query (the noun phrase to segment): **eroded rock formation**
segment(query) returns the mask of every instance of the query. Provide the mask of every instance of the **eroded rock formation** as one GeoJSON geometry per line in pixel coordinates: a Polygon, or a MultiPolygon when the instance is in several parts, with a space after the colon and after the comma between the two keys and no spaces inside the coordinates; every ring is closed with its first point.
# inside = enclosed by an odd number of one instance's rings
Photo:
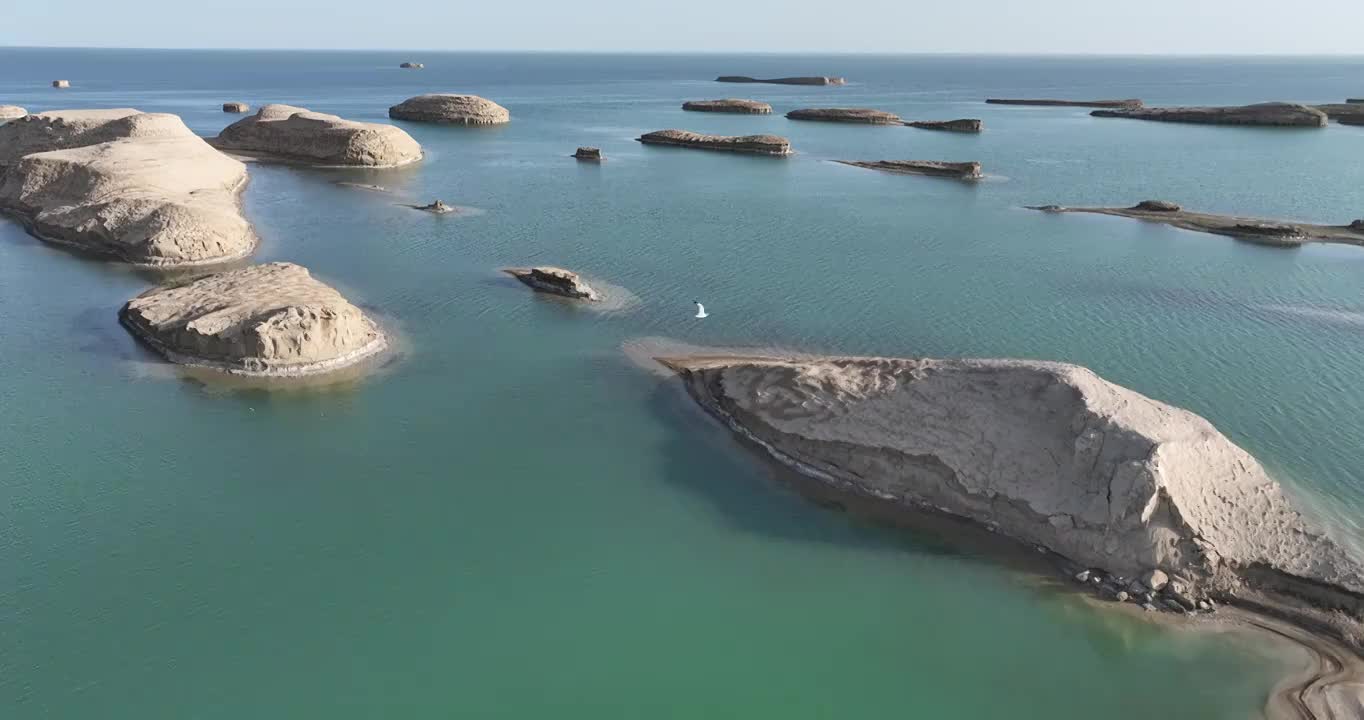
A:
{"type": "Polygon", "coordinates": [[[703,149],[780,156],[790,155],[792,151],[789,140],[783,137],[772,135],[728,136],[708,135],[682,130],[671,129],[648,133],[639,137],[638,141],[645,144],[666,145],[703,149]]]}
{"type": "Polygon", "coordinates": [[[478,96],[453,94],[425,94],[408,99],[389,108],[389,116],[394,119],[419,122],[468,125],[492,125],[510,122],[509,110],[496,103],[478,96]]]}
{"type": "Polygon", "coordinates": [[[0,122],[18,119],[28,115],[27,110],[23,107],[12,105],[0,105],[0,122]]]}
{"type": "Polygon", "coordinates": [[[981,164],[977,162],[959,162],[904,160],[883,160],[881,161],[836,161],[842,164],[868,169],[901,174],[911,174],[967,180],[976,180],[983,177],[981,164]]]}
{"type": "Polygon", "coordinates": [[[1351,224],[1343,225],[1324,225],[1195,212],[1182,209],[1178,204],[1167,201],[1145,200],[1132,207],[1066,207],[1055,205],[1034,206],[1030,209],[1053,213],[1084,213],[1101,214],[1132,218],[1167,224],[1178,228],[1228,236],[1258,244],[1280,247],[1295,247],[1311,242],[1329,242],[1358,245],[1364,245],[1364,229],[1351,224]]]}
{"type": "Polygon", "coordinates": [[[761,79],[744,76],[721,76],[716,78],[716,82],[741,83],[754,83],[796,85],[813,85],[817,86],[830,85],[842,85],[846,83],[845,78],[828,76],[807,76],[761,79]]]}
{"type": "Polygon", "coordinates": [[[904,123],[899,116],[889,112],[866,108],[808,108],[794,110],[785,114],[788,119],[797,120],[886,125],[899,125],[904,123]]]}
{"type": "Polygon", "coordinates": [[[1143,101],[1139,99],[1101,100],[1079,100],[991,98],[984,101],[989,104],[1032,106],[1079,107],[1098,108],[1139,108],[1143,106],[1143,101]]]}
{"type": "Polygon", "coordinates": [[[389,125],[351,121],[335,116],[286,105],[270,104],[262,107],[254,114],[230,125],[209,142],[220,149],[261,157],[326,166],[396,167],[418,161],[422,156],[421,146],[400,128],[389,125]]]}
{"type": "Polygon", "coordinates": [[[570,298],[596,302],[600,297],[597,292],[581,279],[577,273],[562,268],[550,266],[539,266],[531,268],[508,268],[503,271],[535,290],[570,298]]]}
{"type": "Polygon", "coordinates": [[[729,98],[727,99],[688,101],[683,103],[682,108],[685,111],[744,114],[771,114],[773,110],[772,106],[767,103],[744,99],[729,98]]]}
{"type": "Polygon", "coordinates": [[[1318,109],[1300,104],[1272,102],[1241,106],[1138,108],[1103,110],[1095,110],[1090,114],[1097,117],[1125,118],[1166,122],[1225,125],[1294,127],[1324,127],[1327,123],[1327,114],[1318,109]]]}
{"type": "Polygon", "coordinates": [[[910,121],[905,123],[906,126],[922,129],[966,133],[980,133],[984,127],[981,119],[957,119],[945,121],[910,121]]]}

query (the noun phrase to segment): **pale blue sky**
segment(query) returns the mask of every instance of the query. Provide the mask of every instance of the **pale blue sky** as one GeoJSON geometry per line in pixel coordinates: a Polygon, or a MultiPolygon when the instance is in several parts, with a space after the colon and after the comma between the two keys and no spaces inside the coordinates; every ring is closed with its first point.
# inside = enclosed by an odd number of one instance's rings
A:
{"type": "Polygon", "coordinates": [[[987,0],[691,0],[667,3],[645,0],[235,0],[0,0],[0,45],[62,45],[67,46],[498,50],[895,52],[1307,54],[1363,54],[1364,0],[987,0]]]}

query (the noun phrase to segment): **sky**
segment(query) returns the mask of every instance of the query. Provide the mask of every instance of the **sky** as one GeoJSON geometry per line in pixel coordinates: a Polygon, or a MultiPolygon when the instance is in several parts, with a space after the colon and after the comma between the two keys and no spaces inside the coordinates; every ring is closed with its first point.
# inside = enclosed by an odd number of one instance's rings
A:
{"type": "Polygon", "coordinates": [[[1127,54],[1364,54],[1364,0],[976,0],[691,0],[669,3],[645,0],[400,0],[238,0],[210,2],[187,0],[0,0],[0,45],[183,48],[644,51],[1127,54]]]}

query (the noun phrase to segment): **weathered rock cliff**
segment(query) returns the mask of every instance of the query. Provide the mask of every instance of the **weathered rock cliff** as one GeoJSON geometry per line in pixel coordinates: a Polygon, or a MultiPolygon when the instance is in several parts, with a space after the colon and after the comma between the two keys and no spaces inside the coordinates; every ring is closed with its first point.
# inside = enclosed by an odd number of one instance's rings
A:
{"type": "Polygon", "coordinates": [[[682,109],[685,111],[748,114],[770,114],[774,111],[770,104],[751,100],[732,98],[726,99],[691,101],[683,102],[682,109]]]}

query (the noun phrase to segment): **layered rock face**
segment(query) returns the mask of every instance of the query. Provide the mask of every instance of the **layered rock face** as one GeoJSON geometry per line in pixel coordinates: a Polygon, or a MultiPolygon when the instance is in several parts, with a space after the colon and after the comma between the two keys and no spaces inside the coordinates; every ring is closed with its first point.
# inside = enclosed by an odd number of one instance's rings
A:
{"type": "Polygon", "coordinates": [[[214,150],[173,115],[141,113],[132,109],[41,112],[0,126],[0,208],[19,216],[39,238],[124,262],[156,266],[200,265],[248,256],[257,244],[255,233],[240,212],[237,195],[247,180],[245,165],[214,150]]]}
{"type": "Polygon", "coordinates": [[[1140,108],[1145,104],[1139,99],[1101,100],[1076,100],[991,98],[984,101],[988,104],[1018,105],[1025,106],[1085,107],[1094,108],[1140,108]]]}
{"type": "Polygon", "coordinates": [[[130,300],[120,312],[120,319],[138,338],[173,362],[207,367],[237,374],[272,376],[303,375],[332,370],[351,364],[383,349],[386,341],[376,325],[332,288],[312,278],[305,268],[288,263],[269,263],[211,275],[184,284],[154,288],[130,300]]]}
{"type": "Polygon", "coordinates": [[[494,102],[474,95],[440,94],[427,94],[411,98],[389,108],[389,116],[394,119],[421,122],[469,125],[492,125],[510,122],[510,111],[494,102]]]}
{"type": "Polygon", "coordinates": [[[684,111],[746,114],[770,114],[774,111],[770,104],[746,99],[729,98],[714,100],[688,101],[683,103],[682,107],[684,111]]]}
{"type": "Polygon", "coordinates": [[[901,174],[913,174],[967,180],[976,180],[983,177],[981,164],[977,162],[960,162],[901,160],[883,160],[881,161],[836,161],[843,164],[869,169],[901,174]]]}
{"type": "Polygon", "coordinates": [[[910,121],[905,123],[906,126],[922,129],[966,133],[981,133],[984,125],[980,119],[957,119],[946,121],[910,121]]]}
{"type": "Polygon", "coordinates": [[[581,278],[577,273],[561,268],[549,266],[540,266],[531,268],[508,268],[503,271],[535,290],[575,299],[595,301],[600,299],[598,293],[585,282],[581,278]]]}
{"type": "Polygon", "coordinates": [[[842,85],[846,83],[845,78],[826,76],[808,76],[761,79],[745,76],[721,76],[716,78],[716,82],[741,83],[753,83],[820,86],[827,85],[842,85]]]}
{"type": "Polygon", "coordinates": [[[50,83],[53,88],[62,89],[70,88],[70,81],[63,79],[54,80],[50,83]]]}
{"type": "Polygon", "coordinates": [[[1081,564],[1134,578],[1154,568],[1189,581],[1189,592],[1233,594],[1245,588],[1312,595],[1316,601],[1358,611],[1364,589],[1364,568],[1298,513],[1256,460],[1200,417],[1108,382],[1081,366],[1032,361],[853,358],[794,359],[701,355],[660,360],[683,376],[690,394],[716,417],[778,458],[839,490],[968,518],[1016,540],[1047,548],[1081,564]]]}
{"type": "Polygon", "coordinates": [[[12,105],[0,105],[0,122],[8,121],[24,117],[28,115],[27,110],[23,107],[12,105]]]}
{"type": "Polygon", "coordinates": [[[688,131],[672,129],[648,133],[638,138],[639,142],[647,144],[666,145],[703,149],[780,156],[790,155],[792,151],[789,140],[783,137],[772,135],[730,136],[706,135],[688,131]]]}
{"type": "Polygon", "coordinates": [[[899,125],[904,123],[898,115],[884,111],[865,108],[805,108],[791,111],[785,114],[788,119],[797,120],[887,125],[899,125]]]}
{"type": "Polygon", "coordinates": [[[287,160],[327,166],[391,167],[405,165],[420,160],[422,156],[421,146],[402,129],[389,125],[351,121],[335,116],[286,105],[272,104],[262,107],[253,115],[229,125],[210,143],[221,149],[287,160]]]}
{"type": "Polygon", "coordinates": [[[604,159],[601,150],[595,147],[579,147],[575,152],[573,157],[579,160],[588,161],[600,161],[604,159]]]}
{"type": "Polygon", "coordinates": [[[1327,123],[1327,115],[1320,110],[1304,105],[1289,103],[1262,103],[1244,106],[1208,107],[1140,108],[1092,111],[1091,116],[1125,118],[1167,122],[1228,125],[1294,127],[1324,127],[1327,123]]]}

